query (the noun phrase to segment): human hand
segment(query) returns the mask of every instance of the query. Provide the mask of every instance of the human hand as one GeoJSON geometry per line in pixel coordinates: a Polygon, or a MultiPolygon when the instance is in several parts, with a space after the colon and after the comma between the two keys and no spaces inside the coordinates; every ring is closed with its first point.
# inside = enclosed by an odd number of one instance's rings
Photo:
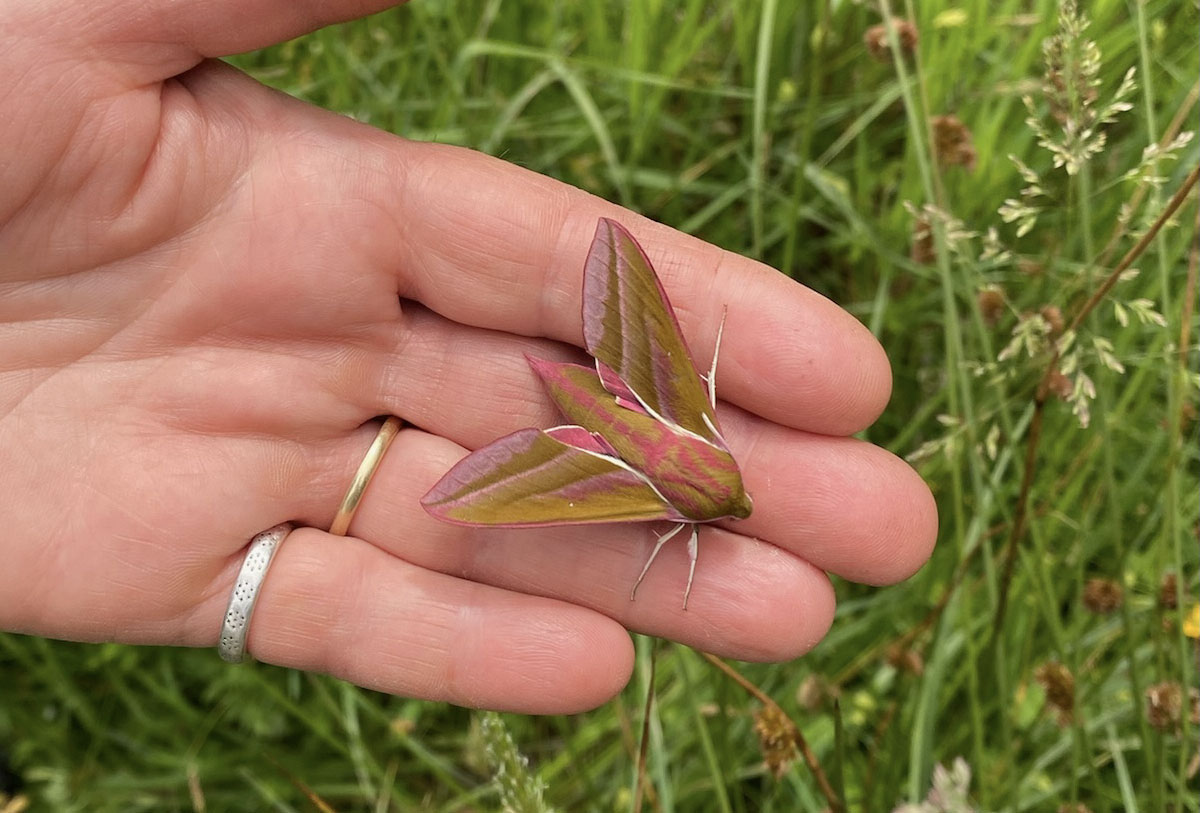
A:
{"type": "Polygon", "coordinates": [[[382,691],[532,713],[577,711],[605,701],[627,681],[633,660],[627,627],[744,660],[790,659],[815,645],[831,621],[835,597],[823,570],[877,585],[905,578],[926,559],[937,528],[933,500],[916,473],[886,451],[845,436],[871,423],[887,400],[891,378],[883,352],[865,329],[835,305],[774,271],[649,221],[563,184],[468,150],[406,141],[280,95],[210,58],[259,47],[389,4],[383,0],[309,4],[216,0],[150,5],[110,0],[102,4],[10,4],[0,11],[6,116],[0,120],[0,347],[0,486],[7,508],[0,577],[0,628],[67,639],[212,646],[249,537],[285,519],[303,524],[282,546],[258,601],[248,648],[261,661],[330,673],[382,691]],[[599,216],[620,219],[644,245],[659,272],[697,359],[709,357],[723,307],[728,306],[719,384],[721,422],[756,506],[750,519],[702,529],[699,566],[687,611],[678,602],[688,568],[683,544],[668,545],[631,603],[628,592],[654,540],[655,525],[628,525],[512,530],[466,528],[436,522],[418,500],[460,456],[518,428],[552,426],[558,419],[523,355],[583,360],[580,303],[583,260],[599,216]],[[384,413],[409,424],[392,444],[345,538],[324,533],[384,413]]]}

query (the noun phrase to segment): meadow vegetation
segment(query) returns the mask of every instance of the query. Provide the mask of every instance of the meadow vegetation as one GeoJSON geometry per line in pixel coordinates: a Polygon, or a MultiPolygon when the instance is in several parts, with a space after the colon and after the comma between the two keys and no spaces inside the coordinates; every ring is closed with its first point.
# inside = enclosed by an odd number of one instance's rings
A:
{"type": "Polygon", "coordinates": [[[808,657],[780,665],[718,664],[682,646],[639,638],[636,676],[620,698],[589,714],[556,718],[501,716],[376,694],[332,680],[260,665],[229,669],[213,652],[68,644],[0,635],[0,747],[32,810],[545,810],[629,810],[640,791],[644,809],[659,811],[935,810],[1198,811],[1197,594],[1198,590],[1197,299],[1197,5],[1189,0],[1056,0],[667,2],[573,3],[543,0],[415,0],[408,6],[231,61],[284,91],[407,137],[469,146],[564,180],[727,248],[758,258],[843,304],[878,335],[892,360],[896,388],[889,409],[865,436],[914,462],[937,494],[943,530],[931,562],[907,583],[880,589],[838,582],[839,611],[831,633],[808,657]],[[652,674],[656,695],[648,726],[644,789],[635,790],[643,706],[652,674]]]}

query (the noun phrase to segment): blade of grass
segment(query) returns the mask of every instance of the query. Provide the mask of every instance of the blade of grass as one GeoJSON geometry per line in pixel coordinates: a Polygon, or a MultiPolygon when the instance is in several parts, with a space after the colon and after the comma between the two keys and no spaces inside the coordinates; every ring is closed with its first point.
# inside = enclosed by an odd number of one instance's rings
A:
{"type": "Polygon", "coordinates": [[[755,57],[752,114],[751,224],[752,238],[751,250],[754,258],[762,259],[764,230],[763,200],[767,161],[769,157],[768,132],[766,126],[770,73],[771,44],[773,40],[778,4],[778,0],[764,0],[761,7],[755,57]]]}

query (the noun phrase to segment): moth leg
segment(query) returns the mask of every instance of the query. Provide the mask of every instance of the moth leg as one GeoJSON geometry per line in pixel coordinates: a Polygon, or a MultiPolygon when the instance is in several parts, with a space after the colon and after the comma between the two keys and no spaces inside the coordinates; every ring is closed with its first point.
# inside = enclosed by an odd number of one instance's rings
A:
{"type": "Polygon", "coordinates": [[[715,411],[716,399],[716,374],[717,364],[721,342],[728,309],[727,305],[723,307],[723,312],[716,339],[714,349],[710,370],[707,379],[708,390],[711,406],[715,411]]]}
{"type": "Polygon", "coordinates": [[[692,524],[692,532],[687,546],[690,562],[689,573],[683,603],[683,609],[687,610],[687,604],[694,576],[698,555],[698,524],[692,524]]]}
{"type": "Polygon", "coordinates": [[[633,587],[630,596],[631,601],[635,600],[636,591],[642,582],[648,571],[652,563],[665,543],[675,536],[687,523],[678,523],[671,529],[658,537],[654,548],[633,587]]]}

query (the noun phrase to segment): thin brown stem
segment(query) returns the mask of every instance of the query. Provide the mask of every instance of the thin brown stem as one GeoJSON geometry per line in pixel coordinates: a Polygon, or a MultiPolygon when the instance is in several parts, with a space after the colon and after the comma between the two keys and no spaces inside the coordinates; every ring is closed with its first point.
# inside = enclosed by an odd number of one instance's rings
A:
{"type": "Polygon", "coordinates": [[[1188,366],[1188,356],[1190,349],[1190,335],[1193,312],[1197,293],[1198,275],[1200,268],[1200,208],[1197,213],[1196,231],[1193,238],[1189,259],[1181,319],[1180,336],[1177,351],[1180,366],[1186,370],[1188,366]]]}
{"type": "MultiPolygon", "coordinates": [[[[1074,331],[1116,284],[1120,277],[1145,250],[1163,227],[1184,202],[1200,177],[1200,166],[1193,168],[1173,197],[1152,225],[1126,254],[1104,281],[1079,310],[1069,324],[1068,330],[1074,331]]],[[[1053,371],[1049,369],[1043,378],[1042,387],[1046,385],[1053,371]]]]}
{"type": "Polygon", "coordinates": [[[263,755],[295,788],[301,792],[320,813],[336,813],[335,809],[326,802],[292,772],[269,754],[265,753],[263,755]]]}

